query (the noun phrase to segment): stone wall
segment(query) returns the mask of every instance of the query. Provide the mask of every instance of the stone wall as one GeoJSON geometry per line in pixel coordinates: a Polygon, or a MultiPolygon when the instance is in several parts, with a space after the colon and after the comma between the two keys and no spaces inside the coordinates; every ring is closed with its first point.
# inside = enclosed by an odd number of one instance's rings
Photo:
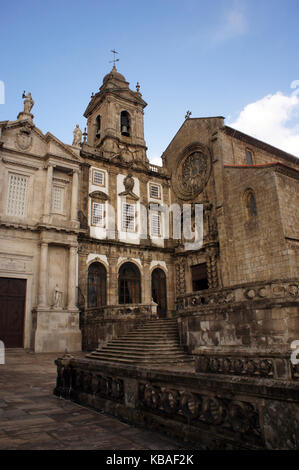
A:
{"type": "Polygon", "coordinates": [[[277,381],[267,378],[219,376],[212,374],[179,371],[147,370],[128,365],[114,365],[94,360],[81,360],[68,357],[56,359],[57,369],[57,383],[54,391],[55,395],[95,409],[109,413],[132,423],[165,432],[196,443],[196,448],[208,450],[224,450],[290,449],[294,450],[299,448],[299,429],[298,425],[299,415],[299,382],[295,381],[286,387],[284,381],[277,381]]]}
{"type": "Polygon", "coordinates": [[[223,284],[225,286],[254,281],[285,278],[290,276],[289,256],[283,230],[277,184],[274,171],[270,168],[225,168],[225,203],[224,204],[224,226],[219,234],[220,251],[223,256],[223,262],[222,262],[224,276],[223,276],[223,284]],[[249,217],[246,205],[246,191],[252,190],[256,201],[257,216],[249,217]],[[226,268],[223,265],[224,260],[230,264],[226,268]]]}
{"type": "Polygon", "coordinates": [[[299,278],[282,281],[275,281],[267,283],[253,283],[237,286],[232,289],[216,289],[199,292],[179,297],[177,304],[177,308],[180,331],[181,343],[190,354],[199,354],[208,350],[213,354],[223,350],[226,354],[238,351],[240,355],[249,351],[258,352],[267,356],[270,352],[289,353],[292,341],[299,340],[299,278]]]}

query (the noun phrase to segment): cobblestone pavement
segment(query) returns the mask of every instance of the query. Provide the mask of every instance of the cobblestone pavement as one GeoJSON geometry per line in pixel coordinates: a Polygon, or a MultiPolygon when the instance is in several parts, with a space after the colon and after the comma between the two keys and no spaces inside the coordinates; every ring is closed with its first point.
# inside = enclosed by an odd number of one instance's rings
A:
{"type": "MultiPolygon", "coordinates": [[[[57,398],[53,394],[56,378],[56,368],[54,361],[60,354],[37,354],[23,350],[8,350],[6,354],[6,365],[0,365],[0,450],[142,450],[174,450],[191,448],[180,441],[159,433],[135,427],[108,415],[84,408],[74,403],[57,398]]],[[[83,353],[74,356],[85,357],[83,353]]]]}

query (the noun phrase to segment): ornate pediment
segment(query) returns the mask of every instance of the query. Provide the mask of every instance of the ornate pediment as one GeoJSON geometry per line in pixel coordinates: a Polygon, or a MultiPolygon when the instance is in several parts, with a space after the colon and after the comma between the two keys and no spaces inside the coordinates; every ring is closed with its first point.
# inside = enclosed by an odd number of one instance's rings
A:
{"type": "Polygon", "coordinates": [[[94,191],[90,193],[89,192],[89,196],[93,199],[96,199],[101,201],[105,201],[109,200],[109,197],[105,192],[97,190],[98,191],[94,191]]]}

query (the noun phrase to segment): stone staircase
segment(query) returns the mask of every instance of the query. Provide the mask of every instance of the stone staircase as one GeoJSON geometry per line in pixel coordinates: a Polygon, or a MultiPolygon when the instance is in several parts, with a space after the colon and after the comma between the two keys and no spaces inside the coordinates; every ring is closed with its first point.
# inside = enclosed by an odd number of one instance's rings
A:
{"type": "Polygon", "coordinates": [[[193,356],[185,354],[180,346],[177,322],[175,319],[157,319],[148,321],[142,326],[119,338],[112,340],[105,346],[87,355],[87,358],[104,361],[133,364],[159,364],[185,362],[193,361],[193,356]]]}

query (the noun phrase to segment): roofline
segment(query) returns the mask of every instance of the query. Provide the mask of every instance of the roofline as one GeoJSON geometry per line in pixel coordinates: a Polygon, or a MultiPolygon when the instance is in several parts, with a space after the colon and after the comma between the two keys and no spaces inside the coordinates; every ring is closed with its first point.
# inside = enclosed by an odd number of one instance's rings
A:
{"type": "Polygon", "coordinates": [[[173,141],[179,133],[187,121],[192,120],[201,120],[218,119],[226,119],[222,116],[216,116],[214,117],[204,117],[188,118],[184,120],[180,127],[175,134],[164,151],[163,150],[162,156],[168,149],[172,143],[173,141]]]}
{"type": "Polygon", "coordinates": [[[222,130],[225,133],[240,140],[244,141],[248,143],[256,146],[268,152],[276,155],[284,159],[297,165],[299,165],[299,158],[291,154],[271,145],[235,129],[228,126],[224,126],[222,130]]]}
{"type": "Polygon", "coordinates": [[[271,163],[256,165],[224,165],[224,168],[231,169],[238,169],[236,170],[245,169],[249,169],[253,170],[258,169],[267,169],[271,168],[276,171],[286,174],[286,172],[289,176],[293,176],[298,179],[299,177],[299,168],[297,169],[279,162],[275,162],[271,163]]]}

